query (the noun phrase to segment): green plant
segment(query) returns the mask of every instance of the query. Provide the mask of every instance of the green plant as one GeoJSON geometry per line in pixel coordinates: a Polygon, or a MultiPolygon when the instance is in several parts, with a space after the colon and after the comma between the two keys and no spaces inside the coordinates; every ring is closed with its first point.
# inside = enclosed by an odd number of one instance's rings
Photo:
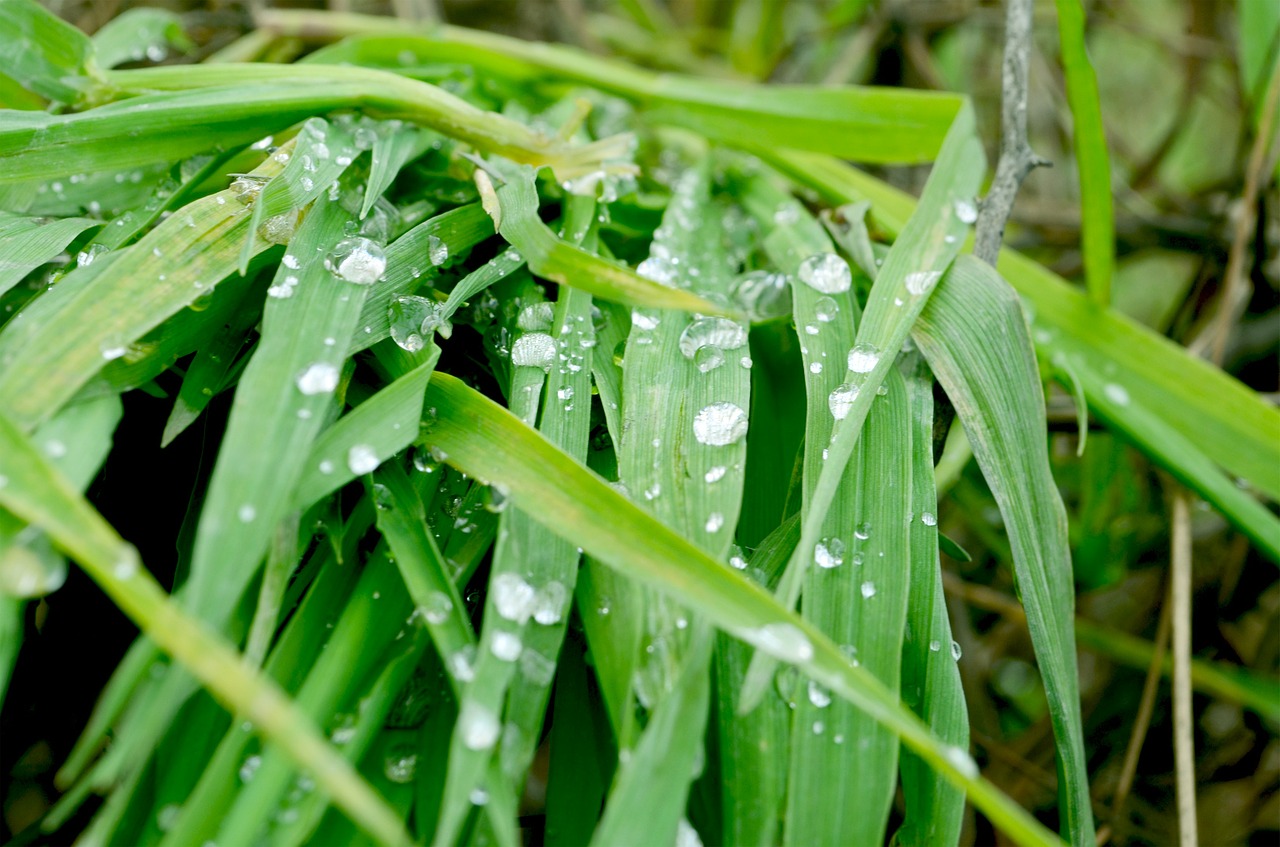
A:
{"type": "MultiPolygon", "coordinates": [[[[518,809],[545,734],[550,739],[544,836],[551,843],[673,843],[882,843],[955,843],[966,798],[1017,844],[1053,844],[1052,831],[978,773],[939,572],[932,378],[944,386],[1001,513],[1057,741],[1063,839],[1095,844],[1077,677],[1072,569],[1065,510],[1051,470],[1038,357],[1101,417],[1216,506],[1271,559],[1280,559],[1277,518],[1228,474],[1275,499],[1280,416],[1232,378],[1106,307],[1110,288],[1109,205],[1086,246],[1091,301],[1038,265],[1007,250],[997,272],[962,253],[986,170],[971,104],[957,95],[852,87],[777,87],[655,74],[573,51],[447,27],[395,35],[377,18],[267,15],[268,32],[323,30],[346,37],[297,61],[115,69],[129,44],[176,38],[164,15],[123,17],[92,40],[25,0],[0,0],[5,54],[0,130],[0,522],[3,628],[19,633],[23,604],[58,588],[73,558],[144,633],[114,675],[60,777],[71,789],[42,823],[54,830],[94,791],[108,796],[86,830],[99,843],[519,843],[518,809]],[[216,453],[184,538],[168,593],[85,497],[132,391],[174,396],[164,441],[207,421],[216,453]],[[869,163],[933,162],[918,203],[833,157],[869,163]]],[[[1101,125],[1080,123],[1090,145],[1086,202],[1107,204],[1101,125]]],[[[774,48],[744,40],[748,66],[774,48]]],[[[1080,40],[1071,42],[1072,81],[1082,79],[1080,40]]]]}

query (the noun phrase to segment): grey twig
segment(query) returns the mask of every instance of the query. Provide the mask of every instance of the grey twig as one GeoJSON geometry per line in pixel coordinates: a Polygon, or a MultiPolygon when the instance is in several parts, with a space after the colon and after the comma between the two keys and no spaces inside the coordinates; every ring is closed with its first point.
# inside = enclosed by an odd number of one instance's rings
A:
{"type": "Polygon", "coordinates": [[[1037,166],[1050,164],[1032,152],[1027,139],[1028,72],[1031,46],[1032,0],[1007,0],[1005,40],[1002,73],[1002,109],[1000,151],[995,178],[985,199],[981,202],[976,230],[975,255],[994,267],[1002,241],[1004,229],[1020,186],[1027,174],[1037,166]]]}

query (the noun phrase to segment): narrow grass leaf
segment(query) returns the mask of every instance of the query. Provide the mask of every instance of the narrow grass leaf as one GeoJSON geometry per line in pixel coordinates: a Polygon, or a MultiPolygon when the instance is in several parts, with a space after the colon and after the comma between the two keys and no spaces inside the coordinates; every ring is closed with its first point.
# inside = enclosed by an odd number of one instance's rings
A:
{"type": "Polygon", "coordinates": [[[75,101],[94,81],[93,44],[86,35],[32,0],[0,0],[0,50],[6,57],[5,74],[46,99],[68,103],[75,101]]]}
{"type": "Polygon", "coordinates": [[[959,258],[922,314],[913,336],[955,406],[977,460],[1001,510],[1012,547],[1016,579],[1048,701],[1064,788],[1060,793],[1063,829],[1071,843],[1084,847],[1095,843],[1085,752],[1074,633],[1074,590],[1065,510],[1050,469],[1040,380],[1020,303],[1014,291],[988,266],[968,256],[959,258]]]}
{"type": "Polygon", "coordinates": [[[7,291],[22,280],[26,275],[39,266],[54,259],[75,239],[90,228],[101,226],[103,222],[85,218],[64,218],[49,220],[38,217],[29,217],[0,211],[0,293],[7,291]]]}
{"type": "Polygon", "coordinates": [[[106,70],[127,62],[157,61],[167,57],[170,46],[186,52],[194,46],[185,34],[180,17],[167,9],[151,8],[130,8],[105,23],[91,38],[98,66],[106,70]]]}
{"type": "MultiPolygon", "coordinates": [[[[952,651],[952,635],[946,608],[940,570],[937,495],[934,487],[932,374],[918,354],[903,360],[912,421],[912,475],[910,539],[910,588],[901,686],[904,702],[929,725],[934,736],[958,748],[969,748],[968,715],[957,662],[952,651]]],[[[964,793],[943,779],[908,748],[903,750],[900,766],[905,807],[902,822],[893,838],[904,847],[931,845],[955,845],[959,841],[965,802],[964,793]]]]}
{"type": "Polygon", "coordinates": [[[1086,26],[1084,5],[1080,0],[1056,0],[1060,48],[1068,101],[1072,114],[1073,132],[1081,198],[1082,248],[1087,288],[1093,301],[1104,308],[1110,303],[1115,248],[1110,165],[1099,97],[1097,78],[1087,53],[1085,41],[1086,26]]]}

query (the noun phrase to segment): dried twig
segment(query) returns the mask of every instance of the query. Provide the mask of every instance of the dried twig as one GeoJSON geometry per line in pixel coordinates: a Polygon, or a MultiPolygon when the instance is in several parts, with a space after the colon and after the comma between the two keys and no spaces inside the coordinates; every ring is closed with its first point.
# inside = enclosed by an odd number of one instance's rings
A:
{"type": "Polygon", "coordinates": [[[1173,671],[1174,755],[1179,844],[1183,847],[1195,847],[1198,843],[1195,784],[1195,764],[1193,739],[1194,721],[1191,690],[1191,575],[1192,545],[1190,523],[1189,495],[1179,486],[1172,497],[1171,601],[1173,671]]]}
{"type": "Polygon", "coordinates": [[[988,194],[982,202],[978,218],[974,255],[994,267],[1001,245],[1005,226],[1022,181],[1037,166],[1050,164],[1031,150],[1027,137],[1028,72],[1031,44],[1032,0],[1007,0],[1005,42],[1002,72],[1002,108],[1000,152],[995,178],[988,194]]]}

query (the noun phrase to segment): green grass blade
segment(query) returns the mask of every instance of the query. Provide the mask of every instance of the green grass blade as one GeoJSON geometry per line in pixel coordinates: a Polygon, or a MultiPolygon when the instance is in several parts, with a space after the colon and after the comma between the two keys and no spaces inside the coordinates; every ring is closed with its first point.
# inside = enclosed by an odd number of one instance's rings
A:
{"type": "Polygon", "coordinates": [[[1096,76],[1087,54],[1085,40],[1085,12],[1081,0],[1056,0],[1060,48],[1068,101],[1071,110],[1081,198],[1082,248],[1087,287],[1092,300],[1100,306],[1108,306],[1111,298],[1111,280],[1114,270],[1114,230],[1110,166],[1096,76]]]}
{"type": "MultiPolygon", "coordinates": [[[[967,104],[958,113],[930,175],[920,203],[894,243],[873,285],[853,348],[849,352],[849,383],[857,388],[845,417],[835,423],[827,459],[822,465],[802,526],[802,535],[777,592],[784,605],[794,607],[799,598],[804,577],[821,534],[822,522],[838,487],[876,393],[942,273],[958,253],[960,241],[973,218],[959,213],[966,203],[971,209],[983,171],[984,155],[975,134],[973,110],[967,104]]],[[[742,700],[748,707],[757,702],[775,666],[762,654],[748,675],[742,700]]]]}
{"type": "MultiPolygon", "coordinates": [[[[1052,363],[1055,354],[1064,353],[1087,359],[1091,366],[1082,386],[1091,405],[1105,402],[1108,393],[1129,397],[1175,428],[1196,451],[1257,488],[1269,498],[1280,499],[1280,467],[1272,460],[1275,444],[1280,441],[1280,413],[1239,382],[1178,345],[1111,310],[1101,310],[1053,272],[1007,248],[1000,255],[999,271],[1025,300],[1033,320],[1033,337],[1042,360],[1052,363]]],[[[846,165],[824,157],[790,153],[767,157],[796,180],[835,204],[867,199],[874,204],[876,223],[891,233],[899,232],[911,214],[915,201],[908,195],[846,165]]],[[[1198,471],[1199,458],[1171,450],[1167,457],[1154,457],[1222,510],[1227,517],[1238,522],[1231,503],[1224,502],[1210,480],[1202,479],[1198,471]]],[[[1112,422],[1140,444],[1148,440],[1141,429],[1124,414],[1118,414],[1112,422]]]]}
{"type": "Polygon", "coordinates": [[[70,103],[78,99],[93,83],[95,72],[93,43],[79,29],[65,22],[32,0],[0,0],[0,50],[6,57],[5,74],[46,99],[70,103]]]}
{"type": "Polygon", "coordinates": [[[496,190],[502,211],[499,231],[523,256],[534,274],[549,280],[578,288],[603,299],[638,307],[665,308],[720,314],[722,308],[688,291],[666,286],[644,277],[624,265],[604,259],[558,237],[537,217],[538,201],[532,167],[504,168],[507,181],[496,190]]]}
{"type": "MultiPolygon", "coordinates": [[[[560,45],[540,44],[459,27],[439,27],[408,38],[400,32],[389,38],[387,19],[354,15],[331,16],[273,10],[258,15],[261,23],[284,32],[315,31],[310,22],[319,22],[325,31],[365,35],[358,40],[359,61],[394,67],[405,52],[427,62],[453,62],[475,66],[517,82],[531,82],[549,75],[596,87],[638,103],[651,121],[685,127],[715,140],[737,145],[746,137],[757,143],[786,148],[814,150],[864,162],[924,162],[933,160],[964,98],[955,94],[869,87],[782,85],[764,87],[678,74],[656,74],[560,45]]],[[[351,61],[350,51],[341,60],[351,61]]]]}
{"type": "MultiPolygon", "coordinates": [[[[238,385],[227,427],[209,485],[193,547],[191,571],[183,597],[189,608],[215,624],[225,621],[256,569],[275,525],[290,507],[290,500],[337,388],[348,340],[354,333],[367,286],[347,282],[325,268],[327,252],[343,237],[343,224],[351,218],[338,204],[322,199],[311,209],[289,248],[300,264],[297,270],[281,265],[274,283],[281,286],[286,277],[295,276],[299,281],[291,297],[270,297],[264,313],[262,337],[238,385]]],[[[363,453],[357,461],[347,456],[347,464],[363,464],[363,453]]]]}
{"type": "Polygon", "coordinates": [[[368,832],[383,844],[404,845],[411,843],[400,821],[323,739],[315,727],[276,686],[245,665],[227,644],[179,609],[140,565],[136,551],[117,536],[111,528],[39,454],[12,421],[0,416],[0,475],[6,482],[0,489],[0,504],[46,531],[161,648],[175,657],[230,709],[243,715],[292,758],[296,766],[315,772],[317,781],[368,832]]]}
{"type": "Polygon", "coordinates": [[[18,215],[0,211],[0,295],[12,288],[38,266],[52,260],[80,235],[90,228],[101,226],[103,222],[85,218],[65,218],[52,220],[18,215]]]}
{"type": "Polygon", "coordinates": [[[138,62],[165,56],[170,46],[188,51],[193,45],[184,32],[181,19],[170,10],[154,8],[130,8],[110,20],[91,36],[98,66],[107,69],[128,62],[138,62]]]}
{"type": "Polygon", "coordinates": [[[959,258],[918,320],[914,338],[955,406],[977,460],[1001,510],[1013,550],[1016,579],[1046,691],[1064,789],[1060,792],[1063,831],[1074,845],[1094,845],[1095,841],[1080,704],[1074,629],[1074,589],[1065,510],[1049,466],[1043,397],[1036,362],[1019,301],[1014,291],[990,267],[968,256],[959,258]]]}
{"type": "MultiPolygon", "coordinates": [[[[932,375],[918,356],[904,360],[912,420],[912,514],[917,517],[910,522],[910,590],[902,678],[903,700],[927,723],[935,736],[963,750],[969,747],[968,715],[957,663],[951,652],[952,636],[943,593],[936,526],[937,498],[934,486],[932,375]],[[935,517],[933,525],[922,519],[926,513],[935,517]]],[[[906,847],[921,845],[955,845],[959,842],[965,796],[909,750],[904,749],[900,765],[905,805],[903,820],[895,835],[896,842],[906,847]]]]}

